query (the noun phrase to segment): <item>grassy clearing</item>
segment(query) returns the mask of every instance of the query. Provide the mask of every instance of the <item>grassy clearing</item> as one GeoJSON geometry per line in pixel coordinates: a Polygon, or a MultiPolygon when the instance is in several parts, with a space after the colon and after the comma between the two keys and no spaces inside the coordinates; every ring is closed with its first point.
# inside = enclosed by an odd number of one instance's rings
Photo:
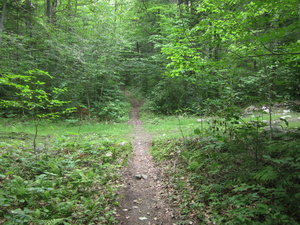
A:
{"type": "MultiPolygon", "coordinates": [[[[131,127],[126,123],[104,123],[84,121],[75,122],[57,121],[58,122],[42,121],[38,126],[38,131],[39,135],[43,136],[50,135],[55,137],[70,135],[77,135],[91,133],[95,133],[101,136],[108,137],[112,139],[123,140],[128,140],[129,136],[128,135],[131,131],[131,127]]],[[[16,133],[23,132],[21,133],[31,134],[31,135],[35,133],[35,126],[34,122],[27,121],[25,122],[13,119],[0,119],[1,132],[6,133],[16,133]]]]}
{"type": "MultiPolygon", "coordinates": [[[[177,138],[188,137],[193,133],[194,129],[198,128],[202,125],[196,120],[200,118],[188,116],[158,116],[150,115],[148,114],[147,116],[143,116],[142,119],[144,123],[144,127],[151,133],[154,139],[154,140],[159,139],[168,139],[177,138]]],[[[206,128],[208,127],[207,123],[203,122],[203,127],[206,128]]]]}
{"type": "Polygon", "coordinates": [[[45,122],[40,124],[38,128],[39,132],[37,149],[33,149],[32,141],[36,130],[32,123],[1,119],[0,146],[0,224],[12,225],[21,224],[116,224],[114,218],[116,199],[116,191],[119,185],[118,169],[125,163],[132,149],[128,135],[131,131],[131,127],[126,124],[80,123],[73,124],[64,122],[57,123],[45,122]]]}
{"type": "MultiPolygon", "coordinates": [[[[144,127],[153,135],[154,140],[163,139],[183,138],[181,137],[189,138],[193,137],[195,129],[199,129],[200,131],[204,131],[208,129],[211,129],[213,121],[220,120],[216,117],[210,117],[202,118],[195,116],[186,116],[182,115],[174,116],[158,116],[148,113],[142,114],[142,119],[144,123],[144,127]]],[[[272,115],[272,119],[274,126],[279,126],[285,129],[300,127],[300,113],[291,113],[284,115],[281,113],[277,112],[272,115]],[[288,124],[288,126],[284,120],[280,120],[281,117],[284,117],[288,124]]],[[[270,118],[268,114],[258,113],[253,114],[244,116],[240,118],[239,123],[244,124],[254,121],[264,122],[266,126],[270,118]]]]}

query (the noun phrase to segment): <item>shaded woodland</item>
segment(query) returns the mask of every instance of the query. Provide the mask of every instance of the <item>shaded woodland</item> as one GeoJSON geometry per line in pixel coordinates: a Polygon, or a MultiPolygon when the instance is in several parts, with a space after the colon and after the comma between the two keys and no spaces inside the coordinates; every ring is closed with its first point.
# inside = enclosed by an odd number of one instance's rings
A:
{"type": "MultiPolygon", "coordinates": [[[[255,2],[251,1],[162,1],[59,1],[55,0],[39,1],[30,1],[6,0],[1,3],[0,40],[0,67],[2,76],[9,84],[1,86],[1,99],[5,101],[23,101],[22,95],[17,95],[13,83],[27,84],[33,91],[36,81],[21,81],[9,76],[16,75],[26,76],[33,70],[37,70],[35,79],[46,84],[38,84],[40,89],[50,93],[54,88],[63,89],[63,93],[52,95],[50,98],[69,102],[65,107],[78,107],[88,109],[88,113],[102,120],[117,119],[122,113],[122,98],[121,87],[133,86],[149,99],[148,108],[158,113],[171,114],[180,109],[192,113],[207,115],[212,113],[233,115],[237,107],[245,107],[250,105],[267,106],[274,103],[298,101],[299,92],[299,4],[296,0],[255,2]],[[47,72],[53,79],[42,75],[47,72]]],[[[2,104],[5,108],[3,115],[24,114],[28,106],[20,106],[18,110],[7,102],[2,104]]]]}
{"type": "MultiPolygon", "coordinates": [[[[16,119],[24,121],[33,121],[35,128],[33,147],[24,157],[33,164],[26,169],[40,166],[29,160],[39,152],[36,140],[40,123],[46,119],[76,123],[81,121],[104,122],[126,122],[128,118],[128,102],[123,90],[130,90],[145,100],[143,110],[159,117],[177,115],[197,116],[200,126],[193,131],[193,138],[188,139],[184,136],[180,139],[154,143],[153,152],[157,159],[175,165],[191,179],[185,184],[178,178],[177,188],[190,188],[195,194],[185,196],[182,205],[182,222],[178,224],[184,224],[185,213],[193,216],[199,224],[299,224],[300,178],[300,132],[298,124],[291,125],[291,121],[282,115],[300,112],[300,0],[267,0],[261,1],[239,0],[63,0],[2,0],[0,6],[0,119],[16,119]]],[[[43,176],[53,179],[66,168],[73,180],[69,182],[80,191],[81,179],[86,178],[85,188],[89,187],[96,175],[96,158],[101,155],[104,163],[118,164],[118,149],[129,147],[99,143],[102,154],[93,151],[94,137],[93,143],[84,147],[76,142],[64,148],[66,152],[73,148],[78,150],[78,168],[74,171],[65,163],[45,175],[40,171],[34,171],[28,176],[17,175],[0,166],[0,186],[19,184],[25,184],[25,180],[43,176]],[[79,161],[86,157],[92,157],[91,166],[95,169],[85,176],[80,167],[89,165],[87,161],[79,161]],[[103,146],[110,146],[108,154],[103,146]]],[[[115,224],[112,213],[104,215],[104,220],[71,218],[72,206],[62,206],[67,213],[60,215],[57,207],[52,215],[48,216],[49,208],[46,203],[39,203],[44,207],[39,213],[35,204],[28,207],[26,196],[21,203],[9,199],[15,189],[9,187],[5,193],[0,191],[0,214],[9,225],[9,218],[14,218],[15,224],[36,224],[29,221],[39,224],[72,224],[76,221],[80,224],[115,224]],[[17,216],[10,212],[17,207],[17,216]]],[[[10,153],[11,147],[2,142],[0,164],[9,165],[18,157],[10,153]]],[[[42,187],[37,191],[47,199],[52,194],[42,187]]],[[[109,187],[109,180],[114,179],[114,175],[107,175],[103,183],[109,187]]],[[[41,161],[46,160],[46,152],[36,158],[41,161]]],[[[63,157],[64,153],[57,147],[55,152],[63,157]]],[[[52,163],[40,170],[50,170],[52,163]]],[[[66,184],[63,177],[57,186],[66,184]]],[[[23,154],[22,147],[18,146],[18,154],[23,154]]],[[[17,160],[20,165],[27,160],[17,160]]],[[[103,171],[108,168],[103,163],[103,171]]]]}

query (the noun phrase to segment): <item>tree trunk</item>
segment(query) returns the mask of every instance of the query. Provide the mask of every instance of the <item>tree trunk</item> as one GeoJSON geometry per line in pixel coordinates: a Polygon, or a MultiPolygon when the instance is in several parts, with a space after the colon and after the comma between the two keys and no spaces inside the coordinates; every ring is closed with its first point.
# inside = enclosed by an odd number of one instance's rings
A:
{"type": "Polygon", "coordinates": [[[3,36],[2,38],[4,27],[4,23],[6,10],[7,0],[4,0],[3,4],[1,17],[0,22],[0,49],[1,51],[3,36]]]}
{"type": "Polygon", "coordinates": [[[50,23],[54,23],[56,19],[56,12],[57,4],[57,0],[47,0],[46,3],[46,15],[48,19],[49,24],[50,23]]]}
{"type": "Polygon", "coordinates": [[[47,0],[46,3],[46,15],[48,19],[49,24],[50,23],[51,13],[51,0],[47,0]]]}
{"type": "Polygon", "coordinates": [[[26,0],[26,4],[27,14],[29,16],[26,16],[25,25],[26,25],[26,29],[28,32],[28,36],[31,37],[32,37],[32,31],[33,21],[32,17],[33,12],[32,3],[30,0],[26,0]]]}
{"type": "Polygon", "coordinates": [[[52,23],[55,23],[56,21],[57,6],[58,4],[57,0],[53,0],[51,8],[51,11],[52,23]]]}
{"type": "Polygon", "coordinates": [[[90,119],[91,104],[90,97],[88,82],[85,83],[86,92],[86,96],[88,111],[88,115],[90,119]]]}
{"type": "Polygon", "coordinates": [[[78,1],[79,0],[76,0],[75,3],[74,14],[76,18],[77,15],[78,1]]]}

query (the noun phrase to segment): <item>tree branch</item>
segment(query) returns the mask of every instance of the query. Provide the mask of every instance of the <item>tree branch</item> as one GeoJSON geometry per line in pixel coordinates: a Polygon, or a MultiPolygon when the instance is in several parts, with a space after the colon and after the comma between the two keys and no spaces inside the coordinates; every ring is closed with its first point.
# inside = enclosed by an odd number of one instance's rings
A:
{"type": "Polygon", "coordinates": [[[258,57],[271,56],[275,56],[290,55],[300,55],[300,52],[296,53],[276,53],[264,54],[256,55],[248,56],[244,56],[244,58],[251,58],[258,57]]]}

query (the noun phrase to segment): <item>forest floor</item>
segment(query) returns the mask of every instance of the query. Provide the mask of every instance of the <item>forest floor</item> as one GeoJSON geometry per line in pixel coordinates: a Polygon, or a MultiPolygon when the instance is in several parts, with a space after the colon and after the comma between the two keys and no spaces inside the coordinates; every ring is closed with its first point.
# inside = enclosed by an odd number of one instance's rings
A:
{"type": "Polygon", "coordinates": [[[126,225],[140,225],[144,224],[151,225],[163,225],[161,224],[170,225],[175,224],[176,218],[176,210],[171,205],[168,199],[168,195],[167,191],[164,187],[165,185],[163,173],[163,169],[154,164],[152,157],[149,153],[149,149],[151,144],[151,135],[144,130],[142,122],[139,119],[138,115],[140,107],[143,104],[139,101],[131,98],[133,106],[129,123],[134,126],[134,130],[132,134],[133,142],[133,152],[128,162],[128,166],[123,169],[122,174],[124,182],[124,188],[117,193],[121,196],[119,200],[120,205],[118,209],[117,217],[119,224],[126,225]]]}

